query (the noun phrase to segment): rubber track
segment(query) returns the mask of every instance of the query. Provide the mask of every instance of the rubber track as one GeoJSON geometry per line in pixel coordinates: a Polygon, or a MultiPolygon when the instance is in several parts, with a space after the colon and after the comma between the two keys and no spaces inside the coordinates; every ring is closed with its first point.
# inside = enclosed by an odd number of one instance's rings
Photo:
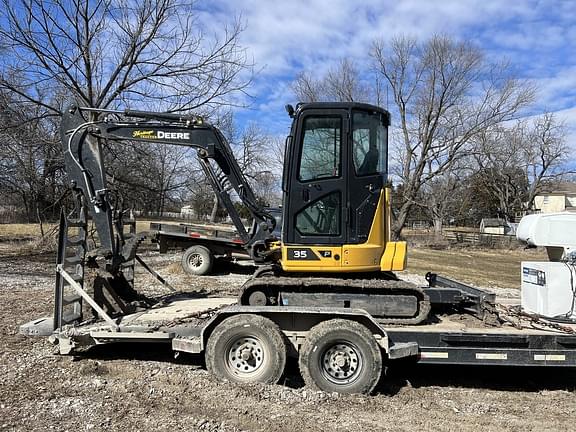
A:
{"type": "MultiPolygon", "coordinates": [[[[386,324],[419,324],[428,317],[431,307],[429,298],[423,290],[415,285],[406,281],[371,279],[348,279],[313,277],[300,278],[298,277],[270,276],[249,279],[243,286],[239,301],[241,305],[248,305],[248,299],[251,293],[255,291],[276,294],[283,291],[315,293],[314,292],[332,292],[356,294],[365,294],[414,295],[418,300],[418,314],[410,318],[404,318],[380,316],[376,317],[379,323],[386,324]]],[[[323,306],[319,303],[318,307],[323,306]]]]}

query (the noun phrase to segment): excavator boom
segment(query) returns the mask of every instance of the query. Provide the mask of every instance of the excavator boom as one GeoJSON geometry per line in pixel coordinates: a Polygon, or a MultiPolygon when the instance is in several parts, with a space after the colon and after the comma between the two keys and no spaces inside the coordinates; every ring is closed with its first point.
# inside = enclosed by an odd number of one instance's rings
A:
{"type": "Polygon", "coordinates": [[[127,110],[121,111],[74,107],[67,110],[62,119],[61,132],[67,173],[73,188],[81,192],[97,229],[100,242],[99,255],[108,259],[113,267],[134,257],[134,250],[123,240],[121,231],[114,228],[121,213],[112,206],[110,191],[107,186],[106,173],[102,151],[103,140],[111,140],[119,142],[142,142],[191,147],[197,149],[199,160],[220,201],[225,207],[246,247],[257,262],[263,259],[261,253],[266,247],[266,242],[271,240],[276,220],[257,204],[255,194],[242,172],[226,139],[218,129],[206,123],[199,116],[183,116],[174,114],[127,110]],[[254,222],[250,231],[246,229],[230,197],[233,189],[252,215],[254,222]]]}

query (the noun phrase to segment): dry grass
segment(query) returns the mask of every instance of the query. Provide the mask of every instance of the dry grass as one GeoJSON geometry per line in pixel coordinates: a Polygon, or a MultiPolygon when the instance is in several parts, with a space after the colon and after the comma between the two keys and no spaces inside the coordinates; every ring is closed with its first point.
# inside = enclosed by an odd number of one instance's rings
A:
{"type": "Polygon", "coordinates": [[[544,250],[528,250],[516,249],[510,250],[494,249],[470,249],[465,248],[438,250],[427,248],[410,248],[408,254],[408,271],[423,275],[429,271],[475,285],[486,287],[519,288],[520,284],[520,261],[534,261],[547,260],[544,250]]]}
{"type": "Polygon", "coordinates": [[[175,275],[179,275],[184,274],[184,270],[182,268],[180,261],[178,261],[170,264],[162,270],[163,274],[175,275]]]}
{"type": "Polygon", "coordinates": [[[150,229],[150,225],[151,221],[147,220],[137,220],[136,225],[136,231],[137,233],[149,231],[150,229]]]}
{"type": "MultiPolygon", "coordinates": [[[[41,232],[39,224],[0,224],[0,239],[8,240],[13,239],[19,239],[27,237],[41,237],[41,232]]],[[[46,233],[55,228],[57,224],[44,224],[44,232],[46,233]]]]}
{"type": "MultiPolygon", "coordinates": [[[[40,225],[36,224],[0,224],[0,241],[21,240],[39,238],[41,235],[40,225]]],[[[137,220],[136,231],[139,232],[149,231],[151,221],[147,220],[137,220]]],[[[43,225],[45,235],[46,234],[57,228],[58,224],[56,223],[47,223],[43,225]]],[[[171,221],[166,223],[172,223],[177,224],[180,223],[171,221]]],[[[157,220],[152,222],[158,222],[157,220]]]]}
{"type": "Polygon", "coordinates": [[[20,255],[35,255],[45,253],[55,252],[57,248],[57,224],[43,224],[44,236],[41,235],[40,225],[36,224],[0,224],[0,256],[20,255]]]}

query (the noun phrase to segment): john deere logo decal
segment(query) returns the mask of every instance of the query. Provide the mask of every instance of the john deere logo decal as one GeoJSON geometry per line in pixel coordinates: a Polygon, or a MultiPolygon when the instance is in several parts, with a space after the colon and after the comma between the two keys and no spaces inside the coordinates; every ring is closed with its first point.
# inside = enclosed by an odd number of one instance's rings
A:
{"type": "Polygon", "coordinates": [[[149,130],[135,130],[131,133],[133,138],[146,139],[152,139],[150,140],[159,139],[182,140],[190,140],[190,132],[169,132],[158,130],[159,131],[149,130]]]}

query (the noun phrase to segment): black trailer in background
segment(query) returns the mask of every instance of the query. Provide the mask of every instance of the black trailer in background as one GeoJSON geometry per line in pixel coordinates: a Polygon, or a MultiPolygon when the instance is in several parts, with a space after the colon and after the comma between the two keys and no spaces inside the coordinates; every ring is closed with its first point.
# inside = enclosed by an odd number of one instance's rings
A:
{"type": "Polygon", "coordinates": [[[244,242],[240,239],[232,229],[213,226],[186,224],[160,223],[150,223],[151,241],[158,244],[160,253],[166,253],[170,251],[184,251],[182,257],[182,267],[187,273],[195,275],[206,275],[212,272],[219,258],[230,260],[235,255],[249,256],[244,246],[244,242]]]}
{"type": "MultiPolygon", "coordinates": [[[[233,227],[220,225],[181,223],[159,223],[151,222],[150,227],[151,240],[159,245],[159,252],[163,254],[172,251],[184,251],[182,258],[182,267],[187,273],[195,275],[206,275],[211,273],[218,264],[218,260],[230,260],[234,258],[249,259],[249,254],[241,238],[233,227]]],[[[273,233],[279,239],[281,234],[282,216],[280,208],[265,208],[276,220],[276,227],[273,233]]]]}

